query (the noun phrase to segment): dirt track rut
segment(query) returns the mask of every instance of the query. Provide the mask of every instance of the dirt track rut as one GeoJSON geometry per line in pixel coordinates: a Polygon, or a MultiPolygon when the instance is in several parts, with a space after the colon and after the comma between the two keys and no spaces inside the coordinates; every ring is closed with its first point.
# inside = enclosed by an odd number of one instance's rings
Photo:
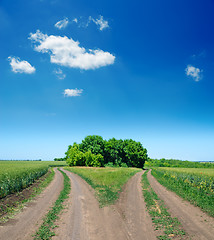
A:
{"type": "Polygon", "coordinates": [[[129,181],[126,185],[123,192],[120,197],[119,201],[114,205],[108,207],[100,208],[97,199],[95,198],[94,191],[84,180],[77,175],[70,172],[65,171],[71,180],[71,187],[72,189],[70,197],[66,205],[68,207],[61,216],[59,223],[59,227],[56,231],[56,236],[52,239],[59,240],[69,240],[67,239],[76,240],[126,240],[124,239],[136,240],[140,239],[151,240],[156,239],[155,234],[153,230],[151,221],[146,211],[144,202],[142,198],[141,179],[142,172],[138,173],[133,177],[129,181]]]}
{"type": "Polygon", "coordinates": [[[213,240],[214,238],[214,219],[201,211],[200,209],[185,201],[174,193],[170,191],[169,191],[158,182],[151,174],[151,172],[148,173],[148,178],[151,185],[151,186],[157,194],[165,203],[171,213],[173,217],[177,217],[181,223],[184,229],[191,237],[191,239],[198,240],[213,240]]]}
{"type": "Polygon", "coordinates": [[[42,219],[48,211],[49,209],[56,200],[60,192],[63,188],[63,177],[61,173],[57,170],[55,170],[55,175],[54,179],[48,187],[33,201],[26,206],[23,211],[16,215],[14,219],[9,220],[7,223],[0,226],[0,240],[28,240],[33,239],[32,235],[35,234],[36,229],[41,225],[42,219]]]}

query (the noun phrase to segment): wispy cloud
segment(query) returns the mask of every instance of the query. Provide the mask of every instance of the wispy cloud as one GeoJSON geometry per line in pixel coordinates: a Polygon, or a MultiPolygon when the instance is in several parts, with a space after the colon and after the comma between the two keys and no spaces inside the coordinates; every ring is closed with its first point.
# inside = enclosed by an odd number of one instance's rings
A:
{"type": "Polygon", "coordinates": [[[79,68],[85,70],[94,69],[113,64],[115,60],[115,56],[108,52],[104,52],[104,51],[99,49],[95,50],[87,50],[83,47],[79,47],[79,42],[65,36],[64,37],[44,34],[37,30],[36,34],[31,33],[29,39],[36,43],[39,43],[39,45],[35,46],[35,50],[39,52],[46,53],[50,54],[50,61],[53,63],[72,68],[79,68]]]}
{"type": "Polygon", "coordinates": [[[22,73],[31,74],[35,72],[36,71],[35,67],[34,67],[28,62],[23,60],[22,62],[18,57],[10,57],[12,56],[8,57],[8,59],[9,61],[13,72],[18,73],[22,73]]]}
{"type": "Polygon", "coordinates": [[[193,78],[195,82],[196,81],[197,82],[202,79],[202,74],[203,70],[199,70],[201,69],[195,67],[191,65],[188,65],[185,70],[187,76],[189,76],[193,78]]]}
{"type": "Polygon", "coordinates": [[[68,18],[65,18],[65,19],[58,21],[55,25],[55,27],[59,29],[63,29],[66,28],[69,22],[68,18]]]}
{"type": "Polygon", "coordinates": [[[78,23],[78,19],[76,18],[75,17],[72,21],[76,23],[78,23]]]}
{"type": "Polygon", "coordinates": [[[65,89],[64,92],[64,96],[67,97],[74,97],[81,96],[81,95],[83,91],[82,89],[65,89]]]}
{"type": "Polygon", "coordinates": [[[91,17],[89,17],[89,20],[93,21],[98,27],[101,32],[102,30],[109,27],[108,23],[109,22],[105,20],[104,21],[103,16],[100,15],[99,18],[95,19],[94,19],[91,17]]]}
{"type": "Polygon", "coordinates": [[[62,80],[66,78],[66,74],[64,74],[62,70],[59,68],[54,70],[54,74],[56,75],[58,79],[62,80]]]}

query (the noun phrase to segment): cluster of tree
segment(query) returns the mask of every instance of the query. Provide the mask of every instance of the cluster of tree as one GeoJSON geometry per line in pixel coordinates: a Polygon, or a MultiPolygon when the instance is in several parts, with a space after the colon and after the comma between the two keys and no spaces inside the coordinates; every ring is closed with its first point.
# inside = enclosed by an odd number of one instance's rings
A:
{"type": "Polygon", "coordinates": [[[144,167],[144,164],[148,157],[146,148],[144,148],[140,142],[137,142],[131,139],[122,140],[118,140],[114,138],[108,140],[104,140],[101,136],[94,135],[88,136],[79,144],[75,143],[71,146],[69,144],[68,151],[64,154],[66,154],[66,159],[67,163],[71,166],[90,166],[99,167],[107,165],[118,166],[122,166],[142,168],[144,167]]]}
{"type": "Polygon", "coordinates": [[[210,162],[196,162],[186,161],[171,159],[167,159],[163,158],[158,160],[159,159],[151,159],[149,157],[145,164],[146,167],[173,167],[190,168],[214,168],[214,163],[210,162]]]}
{"type": "Polygon", "coordinates": [[[66,161],[66,159],[64,158],[54,158],[54,161],[66,161]]]}

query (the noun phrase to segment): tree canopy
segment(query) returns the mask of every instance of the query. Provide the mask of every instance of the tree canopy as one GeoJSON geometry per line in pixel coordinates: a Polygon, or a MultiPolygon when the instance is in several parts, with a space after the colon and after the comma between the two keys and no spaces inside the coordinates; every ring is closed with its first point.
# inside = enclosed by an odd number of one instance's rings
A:
{"type": "Polygon", "coordinates": [[[65,154],[66,154],[66,160],[70,166],[95,166],[99,167],[110,163],[115,166],[125,166],[132,167],[143,168],[144,164],[148,157],[146,148],[144,148],[140,142],[137,142],[131,139],[127,139],[123,140],[122,139],[118,140],[114,138],[108,140],[104,140],[101,136],[95,135],[91,135],[84,138],[80,144],[74,143],[73,146],[69,145],[68,150],[65,154]]]}

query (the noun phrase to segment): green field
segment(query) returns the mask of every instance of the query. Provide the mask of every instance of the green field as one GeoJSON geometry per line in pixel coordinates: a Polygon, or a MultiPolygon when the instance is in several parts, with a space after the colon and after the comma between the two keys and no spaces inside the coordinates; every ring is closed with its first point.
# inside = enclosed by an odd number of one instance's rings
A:
{"type": "Polygon", "coordinates": [[[0,161],[0,198],[7,196],[7,195],[12,193],[17,192],[27,187],[31,184],[37,179],[42,176],[48,171],[49,167],[58,166],[65,166],[66,164],[65,162],[45,161],[0,161]]]}
{"type": "Polygon", "coordinates": [[[95,190],[101,207],[106,205],[113,204],[118,197],[120,191],[122,187],[128,180],[128,179],[136,173],[140,171],[141,171],[141,169],[133,168],[109,168],[111,167],[103,168],[81,167],[66,167],[65,169],[72,172],[76,173],[89,183],[95,190]]]}
{"type": "Polygon", "coordinates": [[[190,174],[203,175],[211,177],[214,177],[214,168],[177,168],[165,167],[161,167],[158,169],[166,170],[170,171],[179,172],[190,174]]]}
{"type": "Polygon", "coordinates": [[[195,205],[200,207],[200,208],[208,213],[212,216],[214,216],[214,169],[196,168],[168,168],[165,167],[161,168],[152,168],[152,175],[163,185],[169,189],[175,192],[182,197],[195,205]]]}

